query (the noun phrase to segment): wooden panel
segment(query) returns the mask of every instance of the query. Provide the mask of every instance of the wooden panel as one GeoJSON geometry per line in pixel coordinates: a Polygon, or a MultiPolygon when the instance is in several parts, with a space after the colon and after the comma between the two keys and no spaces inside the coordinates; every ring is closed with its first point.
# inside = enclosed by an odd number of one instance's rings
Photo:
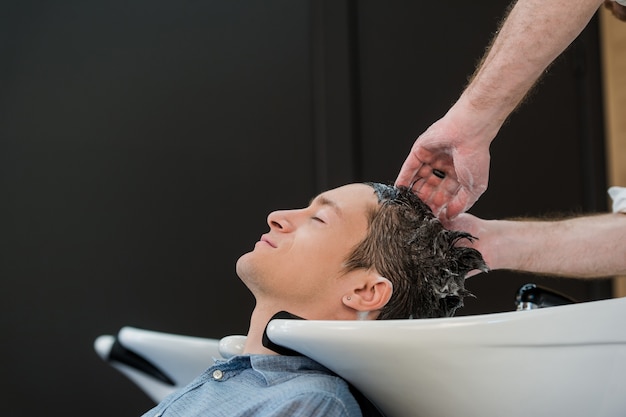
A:
{"type": "MultiPolygon", "coordinates": [[[[620,21],[615,18],[607,11],[602,9],[600,15],[601,41],[603,58],[602,62],[603,66],[605,121],[608,180],[609,185],[626,186],[626,120],[623,116],[626,111],[626,54],[623,53],[626,48],[626,23],[620,21]]],[[[614,297],[620,297],[626,296],[626,277],[619,277],[614,280],[614,297]]]]}

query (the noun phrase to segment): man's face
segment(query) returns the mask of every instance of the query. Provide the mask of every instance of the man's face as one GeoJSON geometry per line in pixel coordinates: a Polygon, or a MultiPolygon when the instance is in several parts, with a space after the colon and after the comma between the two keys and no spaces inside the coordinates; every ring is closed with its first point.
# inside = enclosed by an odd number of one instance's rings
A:
{"type": "Polygon", "coordinates": [[[281,309],[292,309],[292,313],[302,306],[306,311],[306,305],[328,305],[328,303],[340,303],[340,294],[344,289],[344,276],[343,263],[354,247],[365,238],[368,230],[368,213],[376,209],[378,203],[375,193],[370,186],[362,184],[350,184],[319,194],[307,208],[272,212],[268,217],[269,232],[263,235],[255,245],[254,250],[240,257],[237,263],[237,273],[259,301],[266,300],[280,304],[281,309]]]}

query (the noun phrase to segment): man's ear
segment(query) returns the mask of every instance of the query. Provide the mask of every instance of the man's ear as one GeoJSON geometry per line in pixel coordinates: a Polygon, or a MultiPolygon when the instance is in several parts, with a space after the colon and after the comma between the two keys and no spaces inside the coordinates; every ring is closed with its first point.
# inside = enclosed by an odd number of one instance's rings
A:
{"type": "Polygon", "coordinates": [[[354,288],[351,293],[344,296],[342,302],[348,307],[361,312],[366,312],[377,311],[383,308],[389,301],[393,292],[393,286],[390,280],[381,276],[374,271],[369,273],[367,279],[361,282],[359,286],[354,288]]]}

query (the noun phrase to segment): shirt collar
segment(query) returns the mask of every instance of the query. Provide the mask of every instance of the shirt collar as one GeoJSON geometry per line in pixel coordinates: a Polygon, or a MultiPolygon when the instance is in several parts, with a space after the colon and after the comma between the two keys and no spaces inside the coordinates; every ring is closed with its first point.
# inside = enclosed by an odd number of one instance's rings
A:
{"type": "Polygon", "coordinates": [[[268,385],[274,385],[299,376],[303,374],[334,374],[330,370],[310,358],[303,356],[262,355],[250,355],[250,361],[251,367],[265,379],[268,385]]]}

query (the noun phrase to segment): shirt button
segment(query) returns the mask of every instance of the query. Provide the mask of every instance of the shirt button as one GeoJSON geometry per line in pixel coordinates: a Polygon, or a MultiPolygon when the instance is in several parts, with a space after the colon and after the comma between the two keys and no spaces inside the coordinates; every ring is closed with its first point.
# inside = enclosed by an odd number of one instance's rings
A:
{"type": "Polygon", "coordinates": [[[213,371],[212,375],[215,380],[221,380],[223,377],[223,373],[220,369],[213,371]]]}

